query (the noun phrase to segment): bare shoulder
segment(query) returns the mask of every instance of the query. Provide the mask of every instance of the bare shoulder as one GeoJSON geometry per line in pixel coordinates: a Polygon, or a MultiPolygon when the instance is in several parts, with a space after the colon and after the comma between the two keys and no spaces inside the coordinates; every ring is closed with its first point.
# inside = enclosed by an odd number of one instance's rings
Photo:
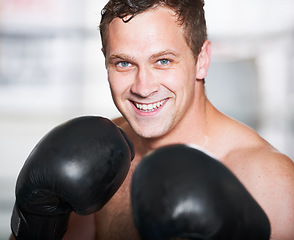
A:
{"type": "Polygon", "coordinates": [[[113,119],[112,118],[113,123],[120,127],[122,127],[125,123],[126,125],[126,120],[122,117],[118,117],[113,119]]]}
{"type": "Polygon", "coordinates": [[[224,117],[221,123],[220,138],[222,145],[225,149],[224,153],[220,159],[236,176],[260,205],[266,213],[271,223],[271,240],[286,240],[294,239],[294,163],[290,158],[278,151],[252,129],[238,122],[228,118],[224,117]]]}
{"type": "Polygon", "coordinates": [[[294,164],[292,160],[288,157],[270,146],[264,145],[266,146],[256,146],[251,148],[237,149],[229,154],[226,158],[225,162],[232,171],[236,173],[241,180],[243,179],[246,184],[250,184],[254,187],[258,187],[257,182],[260,182],[260,184],[271,185],[271,189],[273,189],[279,185],[278,189],[282,190],[281,185],[290,186],[294,189],[294,164]]]}
{"type": "Polygon", "coordinates": [[[112,119],[113,123],[117,125],[117,126],[121,128],[132,138],[134,134],[129,124],[125,119],[124,117],[117,117],[119,118],[112,119]]]}
{"type": "Polygon", "coordinates": [[[78,240],[82,239],[87,240],[95,240],[96,238],[96,229],[95,214],[88,215],[86,216],[82,216],[78,215],[73,212],[70,217],[67,231],[62,239],[65,240],[78,240]]]}
{"type": "Polygon", "coordinates": [[[113,123],[117,125],[119,127],[125,131],[132,141],[133,141],[134,145],[136,145],[135,143],[137,142],[138,138],[138,137],[132,129],[128,122],[126,121],[124,117],[117,117],[119,118],[112,119],[113,123]]]}
{"type": "Polygon", "coordinates": [[[294,239],[294,230],[292,226],[294,225],[294,163],[290,158],[276,150],[266,142],[261,140],[255,144],[249,145],[243,148],[236,149],[228,154],[223,162],[230,168],[265,211],[269,218],[271,224],[272,232],[271,239],[285,240],[288,239],[294,239]]]}

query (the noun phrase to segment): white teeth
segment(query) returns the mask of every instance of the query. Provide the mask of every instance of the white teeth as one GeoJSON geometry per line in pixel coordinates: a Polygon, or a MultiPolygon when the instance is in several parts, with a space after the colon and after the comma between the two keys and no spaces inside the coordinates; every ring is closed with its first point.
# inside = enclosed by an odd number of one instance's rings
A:
{"type": "Polygon", "coordinates": [[[151,104],[145,104],[135,103],[135,105],[137,108],[138,109],[141,111],[146,112],[154,111],[160,107],[165,101],[166,100],[164,100],[151,104]]]}

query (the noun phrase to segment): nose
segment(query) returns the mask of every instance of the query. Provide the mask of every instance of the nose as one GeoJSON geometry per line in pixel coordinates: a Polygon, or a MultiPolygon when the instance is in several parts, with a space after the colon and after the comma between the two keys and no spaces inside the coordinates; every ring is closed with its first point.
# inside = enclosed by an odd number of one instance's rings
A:
{"type": "Polygon", "coordinates": [[[141,97],[144,98],[151,96],[151,95],[159,90],[159,83],[156,81],[155,76],[152,72],[148,67],[138,67],[134,82],[131,88],[131,92],[136,95],[141,97]]]}

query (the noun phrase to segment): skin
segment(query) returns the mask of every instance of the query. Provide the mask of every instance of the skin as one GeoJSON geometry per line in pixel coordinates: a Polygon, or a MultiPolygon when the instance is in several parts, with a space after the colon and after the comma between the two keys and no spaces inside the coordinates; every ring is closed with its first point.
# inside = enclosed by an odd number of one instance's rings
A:
{"type": "Polygon", "coordinates": [[[217,110],[207,99],[202,79],[206,76],[210,61],[211,45],[209,41],[204,42],[202,49],[196,61],[183,35],[183,28],[177,24],[174,12],[163,6],[137,15],[127,24],[118,19],[114,19],[109,26],[108,46],[106,50],[106,65],[108,73],[108,78],[114,102],[124,117],[113,120],[117,125],[123,128],[133,141],[136,151],[136,155],[128,175],[120,189],[102,210],[89,216],[83,217],[72,214],[69,224],[69,228],[63,239],[68,240],[82,239],[91,240],[140,239],[133,222],[130,204],[130,185],[133,172],[143,156],[154,149],[172,143],[193,143],[210,152],[235,174],[260,205],[269,217],[272,231],[271,239],[281,240],[294,239],[294,164],[288,157],[280,153],[269,144],[250,128],[226,116],[217,110]],[[135,107],[134,103],[146,104],[157,103],[165,102],[155,111],[147,112],[140,111],[135,107]]]}

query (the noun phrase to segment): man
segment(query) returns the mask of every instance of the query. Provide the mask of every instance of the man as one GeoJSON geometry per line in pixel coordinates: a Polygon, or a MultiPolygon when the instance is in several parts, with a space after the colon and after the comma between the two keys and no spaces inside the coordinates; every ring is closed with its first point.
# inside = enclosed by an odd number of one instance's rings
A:
{"type": "Polygon", "coordinates": [[[140,239],[134,224],[130,204],[130,185],[133,173],[143,156],[153,150],[166,145],[177,143],[190,143],[195,144],[210,152],[235,174],[259,204],[268,216],[271,227],[271,239],[283,240],[294,239],[294,166],[292,161],[272,147],[254,131],[248,127],[222,114],[210,103],[205,94],[204,80],[209,67],[211,52],[211,44],[207,39],[202,0],[170,1],[139,1],[113,0],[108,3],[104,9],[100,27],[102,36],[103,49],[110,87],[114,102],[123,116],[113,121],[124,130],[133,141],[136,154],[128,174],[123,184],[107,204],[97,213],[84,217],[72,214],[69,223],[69,228],[63,239],[67,240],[82,239],[109,239],[140,239]]]}
{"type": "MultiPolygon", "coordinates": [[[[265,211],[270,221],[271,227],[271,239],[294,239],[294,167],[292,161],[272,147],[253,130],[221,113],[210,103],[205,94],[204,80],[210,64],[211,44],[206,39],[206,29],[202,1],[139,1],[111,1],[106,5],[101,23],[102,42],[109,82],[114,102],[124,117],[115,120],[115,123],[124,129],[135,143],[136,156],[132,163],[131,170],[123,185],[105,207],[94,216],[88,216],[95,222],[96,230],[96,239],[138,239],[136,231],[132,220],[129,199],[129,187],[133,171],[144,155],[152,150],[162,146],[174,143],[194,143],[212,153],[235,174],[265,211]]],[[[71,223],[74,224],[74,216],[71,223]]]]}

